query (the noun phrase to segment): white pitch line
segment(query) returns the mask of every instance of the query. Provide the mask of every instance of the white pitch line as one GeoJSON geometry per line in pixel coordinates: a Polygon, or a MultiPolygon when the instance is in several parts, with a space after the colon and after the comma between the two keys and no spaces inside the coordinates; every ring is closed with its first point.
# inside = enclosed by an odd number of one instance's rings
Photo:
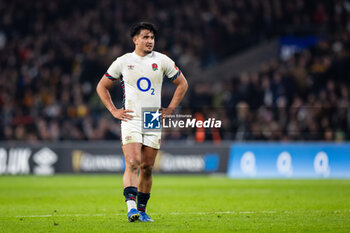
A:
{"type": "Polygon", "coordinates": [[[52,217],[52,215],[29,215],[27,216],[14,216],[16,217],[20,217],[18,218],[25,217],[32,218],[36,218],[39,217],[37,218],[42,217],[52,217]]]}
{"type": "Polygon", "coordinates": [[[104,214],[52,214],[48,215],[31,215],[25,216],[27,215],[20,216],[16,216],[14,217],[23,218],[27,217],[30,218],[37,218],[54,217],[100,217],[104,216],[119,215],[125,215],[123,214],[108,214],[110,215],[104,214]]]}
{"type": "MultiPolygon", "coordinates": [[[[282,210],[280,211],[228,211],[206,212],[181,212],[183,213],[177,212],[168,213],[166,214],[173,215],[200,215],[221,214],[274,214],[279,212],[282,213],[291,213],[294,211],[282,210]]],[[[27,215],[11,216],[9,217],[24,218],[37,218],[58,217],[104,217],[119,216],[123,216],[127,214],[125,213],[116,213],[112,214],[58,214],[36,215],[27,215]]],[[[346,213],[350,212],[350,209],[345,209],[347,210],[334,210],[330,212],[337,213],[346,213]]],[[[320,213],[324,211],[322,210],[315,210],[311,212],[318,213],[320,213]]],[[[163,215],[160,213],[151,213],[151,215],[163,215]]],[[[0,218],[2,217],[6,217],[4,216],[0,216],[0,218]]],[[[8,217],[10,216],[5,216],[8,217]]]]}
{"type": "MultiPolygon", "coordinates": [[[[125,213],[121,214],[122,213],[118,213],[114,214],[59,214],[39,215],[30,215],[14,216],[17,218],[37,218],[56,217],[96,217],[113,216],[117,215],[118,216],[125,215],[125,213]]],[[[183,212],[185,213],[175,212],[169,213],[167,214],[174,215],[200,215],[221,214],[253,214],[264,213],[268,213],[272,214],[273,213],[277,213],[277,211],[256,211],[258,212],[250,211],[243,211],[239,212],[231,211],[225,211],[221,212],[183,212]]],[[[161,215],[158,213],[152,213],[152,215],[161,215]]]]}

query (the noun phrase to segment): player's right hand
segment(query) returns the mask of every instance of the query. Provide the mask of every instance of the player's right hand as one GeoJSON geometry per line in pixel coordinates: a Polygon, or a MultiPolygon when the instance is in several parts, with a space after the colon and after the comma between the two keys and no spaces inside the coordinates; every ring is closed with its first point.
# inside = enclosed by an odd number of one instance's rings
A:
{"type": "Polygon", "coordinates": [[[112,110],[111,113],[113,116],[114,117],[123,121],[127,121],[132,119],[134,117],[131,115],[127,113],[129,113],[133,112],[132,110],[122,109],[114,109],[116,110],[112,110]]]}

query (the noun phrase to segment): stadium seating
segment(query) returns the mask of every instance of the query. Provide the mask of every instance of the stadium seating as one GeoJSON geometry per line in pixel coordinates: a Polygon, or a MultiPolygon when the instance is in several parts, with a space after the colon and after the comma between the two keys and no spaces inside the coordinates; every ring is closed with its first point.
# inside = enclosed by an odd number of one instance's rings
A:
{"type": "MultiPolygon", "coordinates": [[[[286,34],[322,34],[326,38],[316,46],[294,56],[286,61],[273,59],[257,73],[246,73],[228,80],[215,79],[215,85],[209,82],[191,83],[190,90],[184,102],[184,111],[193,114],[204,107],[215,109],[216,117],[227,121],[219,132],[206,131],[205,140],[346,140],[350,138],[348,118],[350,68],[349,45],[349,32],[350,4],[348,0],[330,1],[303,0],[293,1],[245,0],[191,1],[176,0],[162,1],[112,1],[108,0],[46,1],[40,0],[35,2],[15,0],[9,2],[0,0],[0,140],[50,141],[73,140],[119,140],[119,123],[111,117],[101,104],[95,92],[96,83],[117,56],[132,50],[132,44],[127,36],[129,27],[133,22],[144,20],[155,22],[160,28],[156,43],[156,50],[163,52],[174,58],[189,80],[192,71],[214,65],[231,55],[264,40],[286,34]]],[[[169,132],[165,137],[169,139],[194,140],[195,131],[169,132]]],[[[120,89],[114,88],[112,94],[119,107],[122,97],[120,89]]],[[[172,91],[166,85],[163,91],[164,103],[168,102],[172,91]]]]}

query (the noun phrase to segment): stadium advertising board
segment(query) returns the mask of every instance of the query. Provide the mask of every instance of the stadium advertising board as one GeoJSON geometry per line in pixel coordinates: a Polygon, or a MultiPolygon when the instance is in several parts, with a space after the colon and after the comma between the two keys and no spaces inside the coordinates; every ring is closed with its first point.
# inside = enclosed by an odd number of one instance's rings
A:
{"type": "MultiPolygon", "coordinates": [[[[62,143],[42,144],[30,145],[32,144],[10,145],[0,145],[0,175],[24,175],[28,174],[43,175],[52,175],[56,173],[123,173],[125,166],[124,157],[120,146],[113,143],[100,142],[95,144],[87,143],[62,143]]],[[[197,146],[183,146],[180,148],[176,145],[164,145],[158,153],[154,168],[155,173],[177,173],[190,174],[213,173],[227,173],[227,168],[229,146],[195,145],[197,146]]]]}
{"type": "MultiPolygon", "coordinates": [[[[207,173],[226,173],[229,147],[197,146],[185,146],[180,148],[177,146],[164,146],[159,150],[154,167],[154,172],[159,173],[182,173],[186,174],[207,173]]],[[[120,148],[106,147],[97,150],[93,148],[86,147],[83,149],[75,149],[71,151],[72,167],[72,171],[76,173],[120,173],[124,171],[125,165],[124,157],[120,148]]]]}
{"type": "Polygon", "coordinates": [[[57,167],[58,156],[56,152],[47,147],[37,148],[26,146],[22,146],[18,147],[12,147],[8,148],[4,147],[0,147],[0,174],[5,175],[24,175],[28,174],[45,175],[50,175],[54,174],[57,167]]]}
{"type": "Polygon", "coordinates": [[[302,51],[314,45],[316,45],[321,38],[316,36],[301,36],[297,37],[293,36],[284,36],[280,38],[280,58],[285,60],[289,58],[294,55],[294,54],[302,51]]]}
{"type": "Polygon", "coordinates": [[[228,154],[229,150],[229,146],[198,145],[194,146],[185,146],[181,147],[168,145],[170,146],[164,146],[159,152],[157,156],[154,168],[155,172],[168,173],[226,173],[227,168],[228,154]]]}
{"type": "Polygon", "coordinates": [[[329,143],[234,143],[231,147],[228,169],[228,176],[232,178],[244,178],[248,177],[257,178],[333,178],[350,178],[350,144],[345,143],[341,144],[329,143]]]}
{"type": "Polygon", "coordinates": [[[72,171],[75,173],[118,173],[123,171],[125,166],[124,158],[121,152],[118,149],[116,153],[112,148],[107,148],[99,152],[97,152],[90,148],[79,150],[73,149],[71,152],[72,171]]]}

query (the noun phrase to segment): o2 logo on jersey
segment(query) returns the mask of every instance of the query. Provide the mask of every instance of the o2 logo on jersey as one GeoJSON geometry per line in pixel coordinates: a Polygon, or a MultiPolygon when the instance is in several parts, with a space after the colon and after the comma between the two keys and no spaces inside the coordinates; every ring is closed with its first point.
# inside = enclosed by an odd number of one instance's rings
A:
{"type": "Polygon", "coordinates": [[[157,111],[144,111],[143,114],[143,128],[146,129],[160,129],[161,127],[161,114],[158,109],[157,111]]]}
{"type": "Polygon", "coordinates": [[[151,91],[151,95],[155,95],[154,88],[151,88],[151,81],[146,77],[142,77],[137,80],[137,86],[140,91],[144,92],[148,92],[149,90],[151,91]]]}

